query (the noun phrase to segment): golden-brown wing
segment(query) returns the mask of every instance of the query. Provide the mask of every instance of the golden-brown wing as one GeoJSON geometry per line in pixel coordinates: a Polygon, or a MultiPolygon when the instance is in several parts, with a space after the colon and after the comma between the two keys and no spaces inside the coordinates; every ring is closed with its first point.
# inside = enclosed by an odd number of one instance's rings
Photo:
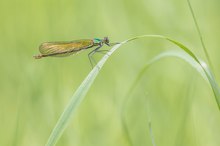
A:
{"type": "Polygon", "coordinates": [[[88,39],[86,40],[79,40],[67,42],[50,42],[42,43],[39,48],[40,53],[44,56],[55,56],[59,57],[64,56],[68,56],[72,54],[74,54],[80,51],[88,48],[93,47],[93,41],[88,39]]]}

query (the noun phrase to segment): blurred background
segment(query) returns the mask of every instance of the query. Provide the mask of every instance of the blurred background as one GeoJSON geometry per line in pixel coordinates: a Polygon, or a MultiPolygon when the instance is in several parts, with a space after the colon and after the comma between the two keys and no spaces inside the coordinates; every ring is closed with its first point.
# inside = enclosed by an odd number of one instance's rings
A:
{"type": "MultiPolygon", "coordinates": [[[[32,56],[39,53],[38,47],[42,42],[53,41],[66,41],[96,37],[101,38],[108,36],[111,42],[119,42],[138,35],[149,34],[161,34],[175,39],[190,47],[196,55],[206,61],[186,0],[169,0],[165,1],[157,0],[57,0],[0,0],[0,7],[0,126],[0,146],[40,146],[45,144],[60,115],[74,92],[92,68],[86,55],[90,50],[81,53],[77,55],[64,58],[47,58],[36,60],[32,56]]],[[[127,95],[142,67],[154,56],[163,51],[172,49],[176,50],[180,49],[162,40],[147,38],[128,43],[116,51],[106,63],[76,113],[72,121],[57,144],[59,146],[70,146],[74,145],[81,146],[141,146],[152,145],[148,123],[150,119],[156,146],[217,146],[220,142],[220,114],[209,84],[188,64],[177,58],[166,58],[156,63],[146,72],[144,77],[131,94],[127,95]],[[125,125],[121,121],[121,110],[123,110],[125,125]],[[126,100],[127,105],[123,106],[126,100]]],[[[219,84],[220,62],[219,56],[220,52],[219,46],[220,30],[220,0],[201,1],[197,0],[191,0],[192,5],[203,35],[213,66],[213,71],[219,84]]],[[[96,61],[101,58],[102,54],[95,54],[96,61]]],[[[105,45],[104,49],[109,49],[105,45]]]]}

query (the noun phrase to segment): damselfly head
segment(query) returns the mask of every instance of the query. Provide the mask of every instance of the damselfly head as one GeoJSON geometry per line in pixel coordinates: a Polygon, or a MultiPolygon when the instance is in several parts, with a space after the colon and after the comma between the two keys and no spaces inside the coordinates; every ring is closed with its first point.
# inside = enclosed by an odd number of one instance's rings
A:
{"type": "Polygon", "coordinates": [[[109,46],[109,41],[108,37],[104,37],[102,41],[103,43],[109,46]]]}

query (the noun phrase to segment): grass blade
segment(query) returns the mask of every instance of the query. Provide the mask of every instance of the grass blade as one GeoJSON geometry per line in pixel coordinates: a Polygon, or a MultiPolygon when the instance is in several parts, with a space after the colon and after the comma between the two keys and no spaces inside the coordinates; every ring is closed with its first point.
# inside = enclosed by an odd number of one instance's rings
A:
{"type": "Polygon", "coordinates": [[[79,105],[81,103],[85,96],[95,79],[103,65],[108,58],[117,48],[121,46],[122,43],[114,46],[99,62],[88,75],[81,84],[70,99],[69,103],[60,117],[51,134],[47,142],[46,146],[51,146],[55,145],[58,140],[67,126],[68,123],[73,115],[74,112],[79,105]]]}
{"type": "Polygon", "coordinates": [[[196,28],[200,39],[200,41],[202,45],[203,50],[205,54],[209,64],[210,64],[210,65],[213,70],[213,64],[212,66],[211,59],[210,58],[204,42],[203,40],[202,33],[201,32],[195,16],[193,9],[191,5],[190,0],[187,0],[188,5],[194,21],[195,25],[196,28]]]}

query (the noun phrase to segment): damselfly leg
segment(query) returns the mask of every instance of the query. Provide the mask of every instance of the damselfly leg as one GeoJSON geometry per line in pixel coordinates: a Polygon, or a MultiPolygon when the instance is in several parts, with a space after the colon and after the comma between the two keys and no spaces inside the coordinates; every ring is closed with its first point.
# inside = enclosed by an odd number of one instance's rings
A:
{"type": "Polygon", "coordinates": [[[95,59],[93,57],[94,54],[101,48],[103,45],[101,45],[94,49],[93,51],[90,52],[90,53],[88,54],[88,56],[90,63],[92,65],[92,69],[94,67],[93,62],[96,64],[96,62],[95,59]],[[92,62],[92,61],[94,61],[92,62]]]}

